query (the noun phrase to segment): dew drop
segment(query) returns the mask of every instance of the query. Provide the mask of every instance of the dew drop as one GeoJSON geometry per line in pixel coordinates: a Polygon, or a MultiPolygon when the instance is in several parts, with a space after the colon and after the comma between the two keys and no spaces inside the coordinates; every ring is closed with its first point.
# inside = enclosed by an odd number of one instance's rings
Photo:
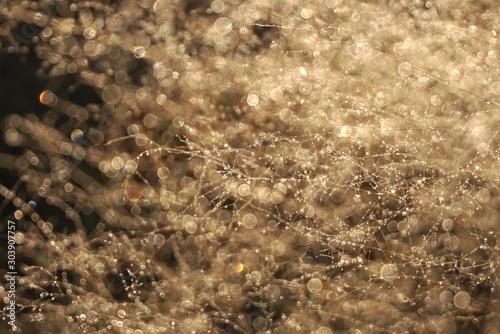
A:
{"type": "Polygon", "coordinates": [[[251,189],[249,185],[247,184],[241,184],[238,188],[238,194],[241,196],[245,197],[251,194],[251,189]]]}
{"type": "Polygon", "coordinates": [[[337,189],[333,189],[330,194],[330,198],[334,203],[339,204],[343,203],[345,199],[345,194],[343,190],[339,188],[335,188],[337,189]]]}
{"type": "Polygon", "coordinates": [[[74,63],[72,63],[68,65],[67,69],[68,73],[73,74],[77,72],[78,68],[76,64],[74,63]]]}
{"type": "Polygon", "coordinates": [[[44,91],[40,94],[39,99],[40,103],[50,106],[54,106],[57,102],[57,97],[51,92],[47,90],[45,91],[44,91]]]}
{"type": "Polygon", "coordinates": [[[244,265],[242,263],[238,263],[236,266],[235,271],[237,273],[241,273],[244,269],[244,265]]]}
{"type": "Polygon", "coordinates": [[[454,225],[454,223],[452,219],[445,219],[442,224],[443,229],[446,231],[451,231],[453,229],[454,225]]]}
{"type": "Polygon", "coordinates": [[[279,223],[273,220],[269,220],[271,221],[268,221],[267,226],[268,231],[276,231],[279,226],[279,223]]]}
{"type": "Polygon", "coordinates": [[[153,128],[157,125],[158,121],[158,119],[154,114],[150,113],[145,116],[143,120],[143,124],[148,128],[153,128]]]}
{"type": "Polygon", "coordinates": [[[134,172],[137,170],[137,165],[136,161],[132,160],[128,160],[125,164],[124,169],[126,171],[129,173],[133,173],[134,172]]]}
{"type": "Polygon", "coordinates": [[[322,283],[319,279],[315,278],[313,278],[308,282],[307,287],[310,292],[315,293],[321,290],[322,288],[322,283]]]}
{"type": "Polygon", "coordinates": [[[333,334],[333,331],[330,329],[326,327],[320,327],[316,332],[315,334],[333,334]]]}
{"type": "Polygon", "coordinates": [[[272,10],[276,15],[281,16],[288,16],[292,11],[293,10],[293,6],[289,1],[285,0],[274,0],[272,3],[272,10]]]}
{"type": "Polygon", "coordinates": [[[127,188],[126,193],[127,198],[132,201],[136,201],[140,199],[142,195],[142,191],[140,187],[136,185],[132,185],[127,188]]]}
{"type": "Polygon", "coordinates": [[[354,22],[358,22],[361,18],[361,16],[358,11],[354,11],[352,15],[351,14],[351,18],[354,22]]]}
{"type": "Polygon", "coordinates": [[[86,39],[92,39],[96,36],[96,32],[94,28],[89,27],[85,29],[83,34],[86,39]]]}
{"type": "Polygon", "coordinates": [[[227,18],[224,17],[220,18],[215,22],[214,27],[215,31],[219,34],[224,35],[228,33],[232,30],[233,25],[231,21],[227,18]]]}
{"type": "Polygon", "coordinates": [[[283,93],[282,89],[278,88],[274,88],[276,89],[271,90],[270,95],[273,100],[278,101],[282,99],[284,94],[283,93]]]}
{"type": "Polygon", "coordinates": [[[259,331],[266,330],[268,326],[268,323],[266,319],[262,317],[258,317],[253,321],[253,325],[254,329],[259,331]]]}
{"type": "Polygon", "coordinates": [[[224,11],[224,9],[225,5],[223,1],[219,0],[216,0],[212,2],[211,6],[211,10],[215,13],[220,13],[224,11]]]}
{"type": "Polygon", "coordinates": [[[98,273],[102,273],[104,272],[106,268],[104,264],[99,262],[95,266],[95,271],[98,273]]]}
{"type": "Polygon", "coordinates": [[[259,98],[257,94],[255,93],[250,93],[247,98],[247,103],[251,106],[256,106],[259,102],[259,98]]]}
{"type": "Polygon", "coordinates": [[[482,203],[488,203],[490,199],[490,192],[486,189],[480,189],[476,195],[477,200],[482,203]]]}
{"type": "Polygon", "coordinates": [[[165,237],[161,234],[156,234],[153,239],[153,241],[156,245],[160,246],[164,244],[165,242],[165,237]]]}
{"type": "Polygon", "coordinates": [[[253,271],[250,275],[251,280],[255,283],[259,282],[261,280],[262,276],[259,271],[253,271]]]}
{"type": "Polygon", "coordinates": [[[299,90],[301,94],[308,95],[312,92],[312,86],[309,84],[307,83],[303,83],[299,85],[299,90]]]}
{"type": "Polygon", "coordinates": [[[119,310],[117,313],[118,317],[122,318],[122,319],[126,317],[126,311],[122,310],[119,310]]]}
{"type": "Polygon", "coordinates": [[[301,11],[301,15],[304,19],[308,19],[312,17],[313,15],[313,11],[309,8],[303,8],[301,11]]]}
{"type": "Polygon", "coordinates": [[[15,235],[14,239],[15,239],[16,244],[23,244],[25,239],[25,237],[23,233],[19,232],[18,231],[15,235]]]}
{"type": "Polygon", "coordinates": [[[48,23],[50,19],[48,15],[44,13],[38,12],[34,15],[33,19],[33,23],[38,26],[41,27],[45,27],[48,23]]]}
{"type": "Polygon", "coordinates": [[[17,209],[14,213],[14,217],[18,220],[20,220],[23,216],[23,215],[22,211],[18,210],[17,209]]]}
{"type": "Polygon", "coordinates": [[[77,142],[83,139],[84,135],[82,130],[78,129],[74,129],[71,134],[71,138],[73,142],[77,142]]]}
{"type": "Polygon", "coordinates": [[[116,85],[112,84],[105,87],[102,93],[102,97],[105,102],[110,103],[117,103],[120,99],[122,95],[120,88],[116,85]]]}
{"type": "Polygon", "coordinates": [[[308,73],[306,69],[304,67],[300,66],[301,67],[297,67],[293,70],[292,75],[293,79],[297,81],[301,81],[306,79],[308,75],[308,73]]]}
{"type": "Polygon", "coordinates": [[[449,210],[450,214],[454,216],[457,216],[461,213],[462,209],[462,208],[460,204],[461,203],[455,202],[449,206],[449,210]]]}
{"type": "Polygon", "coordinates": [[[396,266],[392,264],[386,264],[384,265],[383,265],[380,271],[380,277],[384,280],[389,282],[395,280],[398,276],[398,270],[396,266]]]}
{"type": "Polygon", "coordinates": [[[135,57],[138,58],[143,58],[145,56],[146,52],[145,48],[141,46],[134,48],[134,50],[133,52],[135,57]]]}
{"type": "Polygon", "coordinates": [[[343,125],[340,131],[340,137],[350,137],[352,133],[352,128],[346,125],[344,127],[343,125]]]}
{"type": "Polygon", "coordinates": [[[440,294],[439,298],[440,302],[444,304],[451,303],[453,299],[453,294],[449,291],[444,291],[440,294]]]}
{"type": "Polygon", "coordinates": [[[471,299],[470,295],[466,292],[464,291],[460,291],[454,296],[453,301],[454,305],[458,308],[465,308],[470,305],[471,299]]]}
{"type": "Polygon", "coordinates": [[[198,227],[196,223],[192,221],[190,221],[185,224],[185,229],[188,233],[192,234],[196,232],[198,227]]]}
{"type": "Polygon", "coordinates": [[[257,218],[255,215],[248,213],[250,214],[247,214],[243,217],[242,222],[245,227],[249,229],[254,228],[257,224],[257,218]]]}
{"type": "Polygon", "coordinates": [[[168,177],[169,171],[166,167],[161,167],[157,170],[157,174],[160,179],[164,179],[168,177]]]}
{"type": "Polygon", "coordinates": [[[498,96],[499,94],[500,96],[500,82],[494,82],[494,83],[490,85],[490,93],[491,93],[498,96]]]}
{"type": "Polygon", "coordinates": [[[124,162],[122,158],[120,157],[116,157],[112,159],[111,164],[113,168],[117,170],[123,168],[124,166],[124,162]]]}
{"type": "Polygon", "coordinates": [[[212,261],[211,267],[215,272],[219,272],[223,270],[225,266],[224,262],[223,261],[219,259],[214,259],[216,260],[212,261]]]}
{"type": "Polygon", "coordinates": [[[413,68],[411,64],[407,62],[404,62],[400,64],[398,68],[398,73],[399,73],[401,77],[407,77],[411,75],[413,71],[413,68]]]}
{"type": "Polygon", "coordinates": [[[282,202],[284,198],[283,194],[279,192],[275,191],[276,192],[272,192],[270,196],[270,200],[272,203],[276,205],[282,202]]]}

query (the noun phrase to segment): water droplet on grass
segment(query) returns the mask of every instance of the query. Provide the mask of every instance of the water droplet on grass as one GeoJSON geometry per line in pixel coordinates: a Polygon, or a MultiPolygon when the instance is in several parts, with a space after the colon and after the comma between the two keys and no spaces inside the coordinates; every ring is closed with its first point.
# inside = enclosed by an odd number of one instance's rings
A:
{"type": "Polygon", "coordinates": [[[192,221],[190,221],[185,224],[185,229],[188,233],[192,234],[195,233],[198,227],[196,223],[192,221]]]}
{"type": "Polygon", "coordinates": [[[168,174],[169,174],[169,170],[165,167],[161,167],[157,170],[157,174],[160,179],[164,179],[167,178],[168,174]]]}
{"type": "Polygon", "coordinates": [[[143,58],[145,56],[146,52],[145,48],[140,46],[141,47],[136,47],[133,52],[135,57],[138,58],[143,58]]]}
{"type": "Polygon", "coordinates": [[[254,228],[257,224],[257,218],[255,215],[251,214],[247,214],[243,217],[242,221],[243,225],[247,228],[249,229],[254,228]]]}
{"type": "Polygon", "coordinates": [[[392,264],[386,264],[384,265],[383,265],[380,271],[380,277],[384,280],[389,282],[395,280],[398,276],[398,270],[396,266],[392,264]]]}
{"type": "Polygon", "coordinates": [[[445,231],[451,231],[453,229],[454,225],[454,224],[453,220],[449,219],[447,219],[443,221],[442,226],[445,231]]]}
{"type": "Polygon", "coordinates": [[[310,292],[315,293],[321,290],[322,288],[322,283],[319,279],[315,278],[313,278],[308,282],[307,287],[310,292]]]}
{"type": "Polygon", "coordinates": [[[480,189],[476,195],[477,200],[482,203],[488,203],[490,199],[490,192],[486,189],[480,189]]]}
{"type": "Polygon", "coordinates": [[[453,301],[454,305],[458,308],[465,308],[470,305],[471,301],[471,297],[468,293],[464,291],[460,291],[454,296],[453,301]]]}
{"type": "Polygon", "coordinates": [[[247,103],[251,106],[256,106],[259,102],[259,98],[257,94],[255,93],[250,93],[247,98],[247,103]]]}
{"type": "Polygon", "coordinates": [[[449,211],[453,216],[457,216],[462,212],[462,208],[460,204],[461,203],[455,202],[449,206],[449,211]]]}
{"type": "Polygon", "coordinates": [[[398,70],[399,75],[403,77],[407,77],[411,75],[413,71],[413,68],[411,64],[407,62],[404,62],[399,65],[398,70]]]}
{"type": "Polygon", "coordinates": [[[255,330],[260,330],[258,331],[265,330],[266,330],[268,326],[268,323],[266,319],[262,317],[257,317],[253,322],[253,326],[255,330]]]}
{"type": "Polygon", "coordinates": [[[452,302],[453,298],[453,294],[449,291],[444,291],[440,294],[439,299],[443,304],[450,303],[452,302]]]}

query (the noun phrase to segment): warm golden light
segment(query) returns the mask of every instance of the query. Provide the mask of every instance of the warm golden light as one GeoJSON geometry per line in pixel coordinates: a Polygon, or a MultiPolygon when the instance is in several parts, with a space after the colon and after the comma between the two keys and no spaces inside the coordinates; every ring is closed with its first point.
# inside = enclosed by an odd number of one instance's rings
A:
{"type": "Polygon", "coordinates": [[[47,105],[49,105],[55,102],[55,95],[51,92],[47,90],[45,91],[44,91],[40,94],[39,99],[40,103],[47,105]]]}
{"type": "Polygon", "coordinates": [[[236,273],[241,273],[244,269],[244,265],[242,263],[238,263],[235,270],[236,273]]]}
{"type": "Polygon", "coordinates": [[[500,333],[500,250],[498,243],[500,236],[500,0],[301,1],[297,0],[240,1],[230,0],[122,0],[110,1],[0,0],[0,79],[2,95],[0,165],[0,213],[8,231],[0,260],[6,267],[2,272],[0,318],[0,333],[113,332],[141,334],[186,333],[276,333],[299,332],[314,334],[355,333],[500,333]]]}
{"type": "Polygon", "coordinates": [[[45,104],[47,103],[45,101],[48,94],[48,91],[44,91],[40,94],[39,99],[40,103],[45,104]]]}

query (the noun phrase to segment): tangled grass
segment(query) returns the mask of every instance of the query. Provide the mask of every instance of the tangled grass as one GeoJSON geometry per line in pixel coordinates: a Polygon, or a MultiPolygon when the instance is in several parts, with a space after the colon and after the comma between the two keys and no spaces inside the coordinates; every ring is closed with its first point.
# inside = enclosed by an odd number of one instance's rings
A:
{"type": "Polygon", "coordinates": [[[2,206],[2,214],[18,222],[17,332],[26,333],[442,333],[493,333],[500,328],[499,314],[500,134],[499,10],[494,1],[341,1],[268,1],[206,0],[32,1],[0,0],[0,42],[4,52],[23,54],[33,51],[42,62],[38,75],[51,81],[67,82],[41,92],[39,101],[48,107],[45,114],[8,115],[3,122],[4,142],[22,150],[20,155],[1,153],[0,166],[8,176],[0,187],[0,194],[12,204],[2,206]],[[82,105],[71,100],[71,93],[90,86],[99,98],[82,105]]]}

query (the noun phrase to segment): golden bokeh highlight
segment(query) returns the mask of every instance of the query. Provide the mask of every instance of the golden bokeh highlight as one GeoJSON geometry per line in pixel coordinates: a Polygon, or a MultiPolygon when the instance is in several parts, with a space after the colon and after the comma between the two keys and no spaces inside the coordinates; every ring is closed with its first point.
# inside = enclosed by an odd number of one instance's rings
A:
{"type": "Polygon", "coordinates": [[[243,272],[244,268],[244,265],[242,263],[238,263],[236,266],[235,272],[238,273],[239,273],[243,272]]]}

